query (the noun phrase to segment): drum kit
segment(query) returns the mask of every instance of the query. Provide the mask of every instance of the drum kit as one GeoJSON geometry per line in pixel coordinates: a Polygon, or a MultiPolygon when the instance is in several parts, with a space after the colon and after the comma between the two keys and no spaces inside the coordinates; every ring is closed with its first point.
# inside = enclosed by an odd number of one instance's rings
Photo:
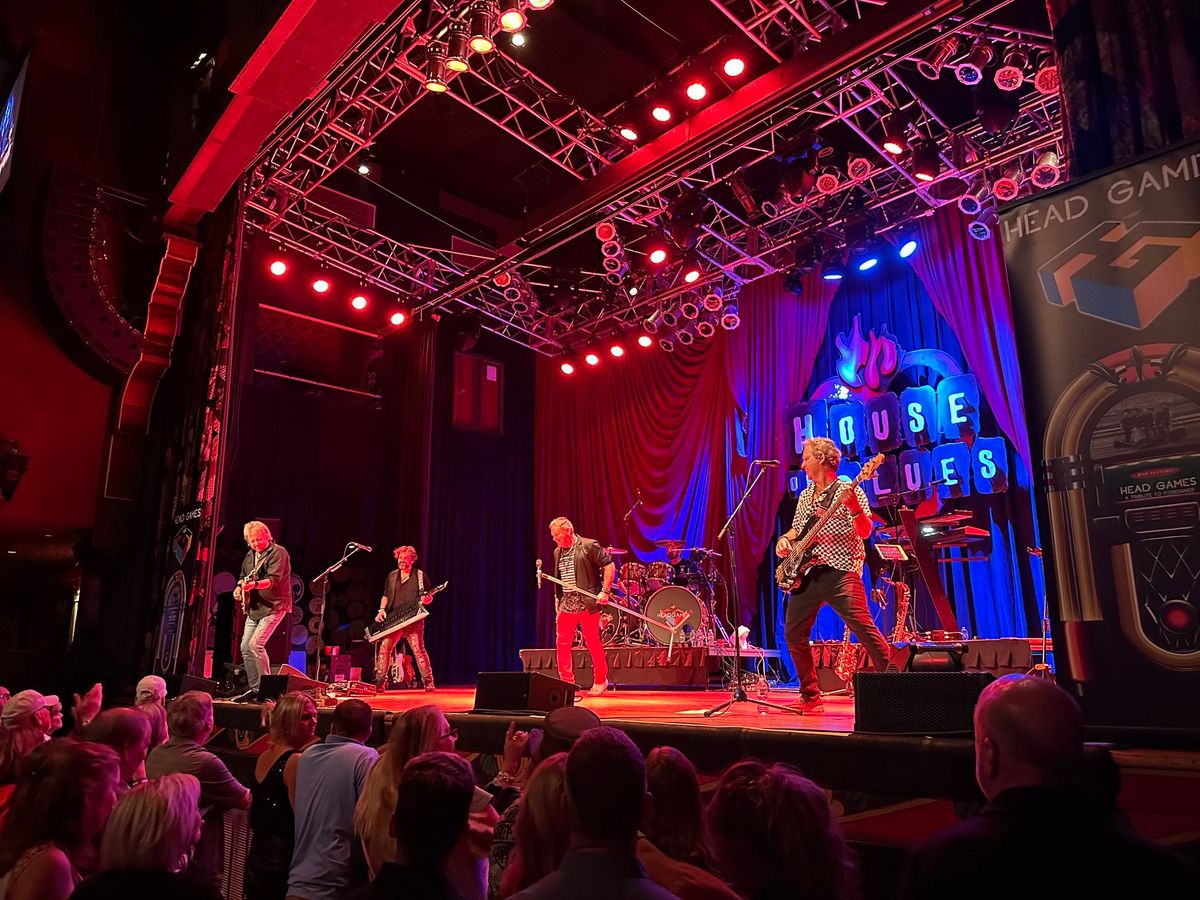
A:
{"type": "MultiPolygon", "coordinates": [[[[645,563],[630,561],[619,565],[619,576],[616,585],[623,603],[659,625],[637,619],[615,610],[602,611],[601,634],[606,646],[671,645],[695,646],[709,645],[714,639],[713,629],[726,630],[715,614],[713,605],[716,590],[722,579],[716,561],[722,554],[705,547],[686,547],[680,540],[661,540],[654,543],[667,550],[668,560],[645,563]]],[[[618,562],[630,551],[609,546],[605,551],[618,562]]]]}

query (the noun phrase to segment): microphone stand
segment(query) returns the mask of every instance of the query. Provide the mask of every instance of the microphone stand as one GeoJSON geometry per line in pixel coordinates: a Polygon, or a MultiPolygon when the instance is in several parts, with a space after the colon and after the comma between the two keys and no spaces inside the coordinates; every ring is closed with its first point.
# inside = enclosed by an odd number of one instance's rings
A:
{"type": "MultiPolygon", "coordinates": [[[[730,698],[703,713],[706,718],[723,712],[736,703],[751,702],[743,687],[742,659],[740,652],[741,641],[737,630],[741,623],[740,610],[740,588],[737,570],[737,560],[734,522],[767,468],[760,465],[757,472],[719,532],[717,538],[717,545],[728,533],[728,549],[730,564],[731,581],[729,595],[733,602],[733,617],[735,674],[730,698]]],[[[784,705],[757,698],[754,702],[760,707],[765,707],[800,716],[801,711],[784,705]]]]}
{"type": "Polygon", "coordinates": [[[320,625],[317,634],[317,655],[315,672],[313,677],[315,681],[321,681],[321,668],[324,643],[325,614],[327,606],[327,598],[329,582],[329,577],[343,566],[353,554],[359,551],[359,546],[347,544],[348,549],[341,558],[313,579],[312,585],[321,584],[321,608],[320,625]]]}

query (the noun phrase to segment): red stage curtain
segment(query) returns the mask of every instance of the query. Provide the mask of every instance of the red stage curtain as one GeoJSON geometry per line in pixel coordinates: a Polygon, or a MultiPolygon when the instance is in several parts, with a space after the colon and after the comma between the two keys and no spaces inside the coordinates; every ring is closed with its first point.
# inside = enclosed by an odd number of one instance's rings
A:
{"type": "Polygon", "coordinates": [[[974,373],[1000,427],[1013,443],[1031,473],[1033,468],[1015,341],[1015,332],[1003,253],[998,233],[990,241],[977,241],[966,234],[967,219],[953,204],[940,207],[932,216],[918,220],[922,247],[909,261],[939,313],[946,319],[959,341],[970,370],[974,373]]]}
{"type": "MultiPolygon", "coordinates": [[[[665,557],[652,541],[676,537],[690,546],[712,546],[719,528],[744,486],[749,460],[761,456],[786,461],[785,405],[801,398],[823,337],[832,293],[830,285],[813,276],[807,279],[803,300],[782,290],[782,281],[775,277],[742,291],[739,306],[744,324],[734,332],[721,332],[706,343],[668,353],[628,346],[625,359],[613,360],[605,347],[596,347],[603,359],[598,370],[579,363],[575,376],[563,376],[557,360],[539,359],[536,377],[535,505],[541,554],[547,561],[553,549],[546,526],[554,516],[567,515],[581,534],[630,549],[634,553],[617,561],[665,557]],[[626,527],[621,518],[640,489],[644,502],[626,527]]],[[[739,523],[738,539],[745,605],[754,606],[753,573],[770,535],[787,474],[784,467],[771,471],[739,523]]],[[[539,602],[540,635],[547,640],[553,616],[552,595],[544,589],[539,602]]]]}

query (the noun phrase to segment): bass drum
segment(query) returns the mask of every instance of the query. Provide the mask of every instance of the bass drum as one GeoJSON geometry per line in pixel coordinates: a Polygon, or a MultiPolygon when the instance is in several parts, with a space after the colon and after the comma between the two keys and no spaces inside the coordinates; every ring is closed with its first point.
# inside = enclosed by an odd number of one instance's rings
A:
{"type": "Polygon", "coordinates": [[[679,586],[670,585],[660,589],[651,595],[645,606],[644,614],[656,624],[647,624],[647,629],[655,643],[668,646],[672,639],[672,627],[679,626],[674,638],[674,643],[688,645],[698,643],[707,625],[707,613],[699,598],[689,590],[679,586]]]}

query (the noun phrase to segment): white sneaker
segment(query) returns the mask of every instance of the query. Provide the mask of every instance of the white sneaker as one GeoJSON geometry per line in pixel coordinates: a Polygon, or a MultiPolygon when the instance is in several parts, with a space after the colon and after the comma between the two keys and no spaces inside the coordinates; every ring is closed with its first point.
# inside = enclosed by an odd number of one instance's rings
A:
{"type": "Polygon", "coordinates": [[[607,689],[609,685],[609,681],[604,681],[593,685],[587,692],[588,696],[598,696],[603,694],[607,689]]]}

